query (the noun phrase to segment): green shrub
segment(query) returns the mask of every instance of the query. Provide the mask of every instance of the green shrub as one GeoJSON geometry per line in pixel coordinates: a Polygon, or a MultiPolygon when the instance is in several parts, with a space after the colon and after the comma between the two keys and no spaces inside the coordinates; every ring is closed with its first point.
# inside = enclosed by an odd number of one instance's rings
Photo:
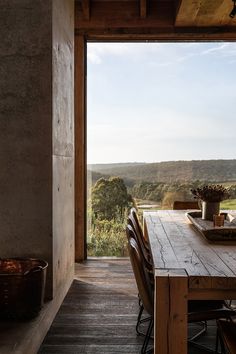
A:
{"type": "Polygon", "coordinates": [[[88,231],[88,243],[87,247],[89,256],[113,256],[122,257],[128,255],[127,250],[127,241],[125,232],[126,222],[120,222],[116,220],[97,220],[93,222],[92,227],[88,231]]]}

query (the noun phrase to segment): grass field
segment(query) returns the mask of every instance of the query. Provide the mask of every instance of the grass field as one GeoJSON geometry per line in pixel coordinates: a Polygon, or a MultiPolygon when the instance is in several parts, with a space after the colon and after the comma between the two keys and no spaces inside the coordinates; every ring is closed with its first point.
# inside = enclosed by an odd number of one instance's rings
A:
{"type": "MultiPolygon", "coordinates": [[[[152,202],[145,200],[146,201],[139,200],[138,203],[137,202],[140,211],[149,210],[162,209],[161,205],[156,205],[157,203],[152,202]]],[[[220,209],[223,210],[236,210],[236,199],[229,199],[231,200],[227,200],[220,203],[220,209]]]]}
{"type": "Polygon", "coordinates": [[[226,209],[231,210],[236,210],[236,199],[230,199],[232,200],[228,200],[221,202],[220,207],[221,209],[226,210],[224,209],[228,210],[226,209]]]}

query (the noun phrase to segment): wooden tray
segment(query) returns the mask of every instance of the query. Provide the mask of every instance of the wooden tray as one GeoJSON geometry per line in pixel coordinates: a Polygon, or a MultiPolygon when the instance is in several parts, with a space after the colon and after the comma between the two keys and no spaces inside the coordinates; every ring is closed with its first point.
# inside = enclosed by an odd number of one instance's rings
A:
{"type": "Polygon", "coordinates": [[[192,223],[198,230],[202,234],[209,240],[212,241],[236,241],[236,223],[235,219],[236,215],[234,215],[226,213],[221,213],[225,215],[225,219],[224,226],[222,227],[214,227],[213,225],[213,221],[203,220],[201,211],[199,212],[193,211],[195,212],[187,212],[186,214],[189,219],[192,223]],[[234,222],[231,221],[234,219],[234,222]]]}

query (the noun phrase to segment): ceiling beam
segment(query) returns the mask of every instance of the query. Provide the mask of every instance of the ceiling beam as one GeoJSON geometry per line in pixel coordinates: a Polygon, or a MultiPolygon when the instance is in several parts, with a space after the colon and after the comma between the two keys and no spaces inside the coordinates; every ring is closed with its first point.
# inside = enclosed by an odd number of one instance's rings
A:
{"type": "Polygon", "coordinates": [[[230,18],[229,14],[232,9],[233,3],[231,0],[181,0],[178,8],[175,22],[175,26],[195,26],[199,27],[202,26],[206,27],[231,25],[232,26],[236,24],[235,19],[230,18]]]}
{"type": "Polygon", "coordinates": [[[82,0],[81,2],[82,8],[83,18],[87,21],[91,20],[90,19],[90,0],[82,0]]]}
{"type": "Polygon", "coordinates": [[[89,21],[85,19],[82,3],[77,1],[75,11],[75,28],[80,29],[101,29],[101,28],[109,30],[113,28],[132,27],[159,27],[173,25],[175,18],[175,8],[173,0],[162,0],[158,1],[146,0],[126,1],[122,0],[117,0],[115,1],[90,1],[90,19],[89,21]],[[148,17],[147,14],[147,3],[148,5],[148,17]]]}
{"type": "Polygon", "coordinates": [[[146,18],[147,16],[147,1],[149,0],[140,0],[140,17],[142,18],[146,18]]]}
{"type": "Polygon", "coordinates": [[[190,26],[195,24],[198,12],[200,8],[201,4],[201,0],[181,0],[178,9],[176,17],[175,24],[177,26],[190,26]]]}
{"type": "Polygon", "coordinates": [[[79,1],[77,0],[75,4],[75,33],[82,35],[90,39],[97,38],[112,40],[146,39],[155,40],[206,40],[236,40],[236,16],[233,20],[229,16],[232,6],[231,0],[144,0],[117,0],[113,1],[107,0],[87,0],[79,1]],[[218,22],[214,19],[214,15],[218,18],[218,22]],[[213,18],[216,23],[212,24],[213,18]],[[227,21],[226,25],[222,24],[227,21]]]}

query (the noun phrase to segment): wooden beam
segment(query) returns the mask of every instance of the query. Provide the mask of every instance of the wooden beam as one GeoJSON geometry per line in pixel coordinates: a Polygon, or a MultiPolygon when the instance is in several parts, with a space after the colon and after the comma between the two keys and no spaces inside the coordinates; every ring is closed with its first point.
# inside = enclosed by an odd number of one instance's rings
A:
{"type": "Polygon", "coordinates": [[[170,270],[160,269],[155,271],[155,285],[154,308],[154,353],[179,354],[177,353],[187,354],[187,309],[188,287],[188,278],[184,270],[170,270]]]}
{"type": "Polygon", "coordinates": [[[77,35],[81,35],[85,36],[87,40],[96,41],[166,41],[164,42],[173,41],[208,41],[206,40],[213,41],[221,40],[226,41],[236,41],[236,28],[231,26],[229,27],[178,27],[171,26],[164,28],[138,28],[129,28],[125,27],[123,28],[97,29],[78,29],[75,31],[77,35]]]}
{"type": "Polygon", "coordinates": [[[196,21],[197,15],[201,5],[201,0],[181,0],[177,11],[175,23],[176,26],[194,26],[196,21]]]}
{"type": "Polygon", "coordinates": [[[147,14],[147,5],[147,0],[139,0],[142,2],[132,1],[126,1],[119,0],[115,1],[95,1],[91,3],[91,12],[90,21],[85,20],[80,3],[76,3],[75,16],[75,29],[101,29],[107,30],[115,28],[138,28],[152,27],[154,28],[166,26],[174,24],[175,16],[175,5],[172,0],[160,1],[148,1],[148,16],[144,17],[145,13],[147,14]],[[142,17],[140,16],[142,11],[142,17]]]}
{"type": "Polygon", "coordinates": [[[207,4],[205,1],[203,9],[203,16],[200,11],[200,18],[198,22],[198,27],[199,25],[204,26],[213,26],[217,24],[222,26],[227,25],[235,25],[236,23],[236,19],[232,19],[229,15],[233,7],[233,2],[231,1],[218,1],[218,2],[213,10],[212,12],[211,9],[211,4],[213,7],[214,3],[210,4],[212,3],[207,4]]]}
{"type": "Polygon", "coordinates": [[[147,0],[140,0],[140,17],[142,18],[146,18],[147,16],[147,0]]]}
{"type": "Polygon", "coordinates": [[[75,260],[80,261],[86,259],[86,181],[86,105],[85,100],[86,94],[85,90],[86,60],[86,43],[83,36],[75,36],[75,260]]]}
{"type": "Polygon", "coordinates": [[[202,26],[209,27],[214,26],[235,25],[235,21],[229,17],[229,14],[232,9],[232,2],[228,1],[220,0],[182,0],[178,9],[175,22],[175,26],[202,26]]]}
{"type": "Polygon", "coordinates": [[[80,2],[76,2],[75,17],[75,28],[78,30],[91,31],[102,30],[106,32],[114,30],[123,33],[130,29],[131,31],[139,29],[144,32],[150,29],[154,29],[157,34],[163,29],[170,29],[173,33],[173,29],[184,27],[195,28],[196,36],[200,27],[210,28],[214,26],[213,31],[218,27],[236,27],[236,17],[233,19],[229,17],[233,2],[221,0],[184,0],[180,1],[166,0],[155,1],[149,0],[139,0],[138,7],[136,1],[128,1],[118,0],[116,1],[94,1],[90,3],[90,10],[92,14],[89,21],[85,19],[83,10],[80,2]]]}
{"type": "Polygon", "coordinates": [[[87,21],[91,20],[90,19],[90,0],[82,0],[81,4],[82,6],[82,10],[84,19],[87,21]]]}

